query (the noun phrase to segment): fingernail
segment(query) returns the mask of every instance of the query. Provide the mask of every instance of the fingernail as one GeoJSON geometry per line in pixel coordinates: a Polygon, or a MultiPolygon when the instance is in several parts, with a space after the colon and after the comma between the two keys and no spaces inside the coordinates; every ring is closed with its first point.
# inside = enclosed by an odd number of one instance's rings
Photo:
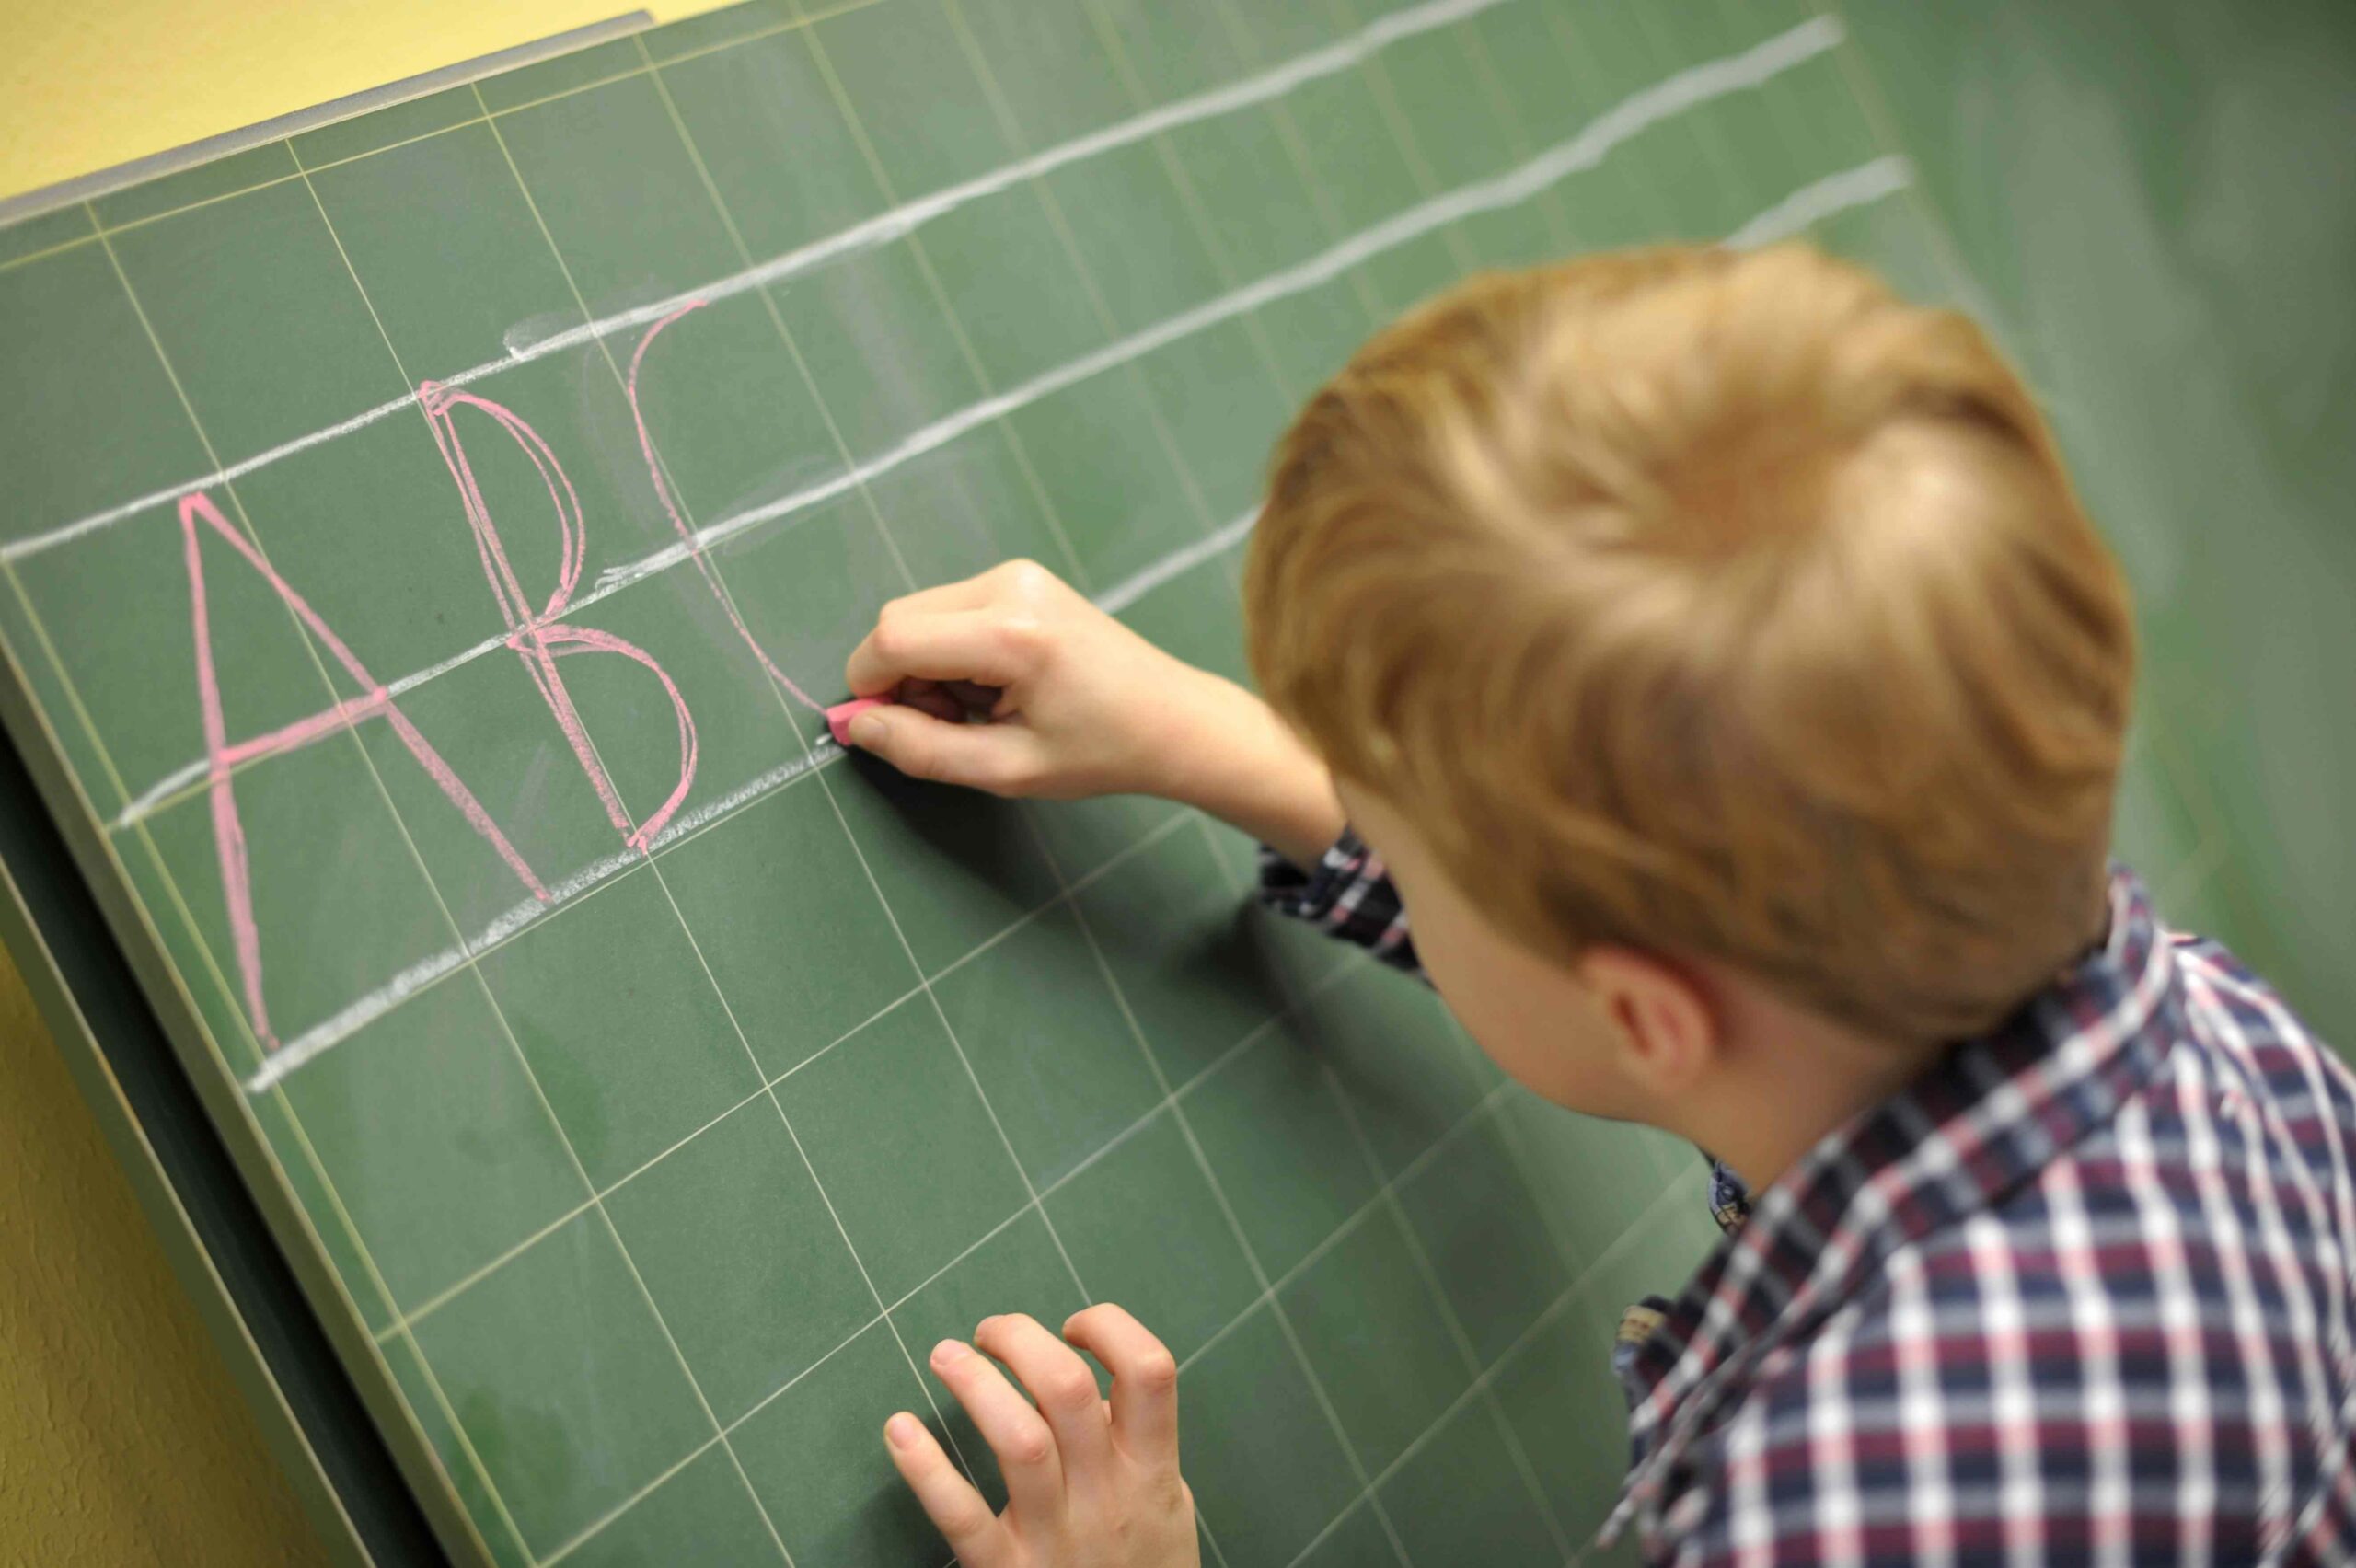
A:
{"type": "Polygon", "coordinates": [[[914,1446],[918,1437],[918,1424],[909,1413],[902,1412],[895,1415],[887,1421],[884,1431],[888,1442],[895,1448],[906,1449],[914,1446]]]}
{"type": "Polygon", "coordinates": [[[955,1365],[970,1354],[964,1345],[953,1340],[945,1340],[935,1346],[931,1355],[932,1363],[937,1366],[947,1366],[955,1365]]]}
{"type": "Polygon", "coordinates": [[[860,714],[848,727],[849,739],[852,744],[862,749],[875,750],[881,747],[888,733],[886,721],[872,712],[860,714]]]}

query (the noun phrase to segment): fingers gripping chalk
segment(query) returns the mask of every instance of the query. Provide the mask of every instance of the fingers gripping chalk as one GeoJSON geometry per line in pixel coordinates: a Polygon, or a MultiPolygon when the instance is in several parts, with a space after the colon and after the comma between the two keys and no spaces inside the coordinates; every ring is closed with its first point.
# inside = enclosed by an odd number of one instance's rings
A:
{"type": "Polygon", "coordinates": [[[829,730],[837,744],[846,746],[851,745],[849,734],[849,725],[859,715],[872,709],[887,705],[882,698],[855,698],[829,708],[825,712],[829,730]]]}

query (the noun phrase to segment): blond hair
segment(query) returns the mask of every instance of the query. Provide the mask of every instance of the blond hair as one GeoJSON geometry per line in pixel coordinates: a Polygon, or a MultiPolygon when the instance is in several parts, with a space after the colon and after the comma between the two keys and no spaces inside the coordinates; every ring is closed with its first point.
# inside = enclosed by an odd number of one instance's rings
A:
{"type": "Polygon", "coordinates": [[[2075,498],[2049,431],[2019,379],[1965,317],[1904,304],[1871,275],[1804,247],[1750,253],[1671,247],[1472,279],[1375,337],[1309,404],[1280,443],[1245,574],[1250,661],[1269,701],[1333,767],[1414,820],[1453,880],[1528,947],[1568,956],[1600,941],[1727,961],[1831,1018],[1910,1042],[1951,1038],[1990,1027],[2100,935],[2108,835],[2135,652],[2123,579],[2075,498]]]}

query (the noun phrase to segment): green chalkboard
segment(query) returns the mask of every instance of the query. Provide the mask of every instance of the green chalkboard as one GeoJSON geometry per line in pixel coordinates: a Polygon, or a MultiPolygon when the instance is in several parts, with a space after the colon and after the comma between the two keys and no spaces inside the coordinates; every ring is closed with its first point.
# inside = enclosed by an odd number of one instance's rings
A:
{"type": "MultiPolygon", "coordinates": [[[[1931,296],[1957,294],[1897,157],[1860,108],[1839,22],[1796,5],[1465,0],[1170,6],[1145,0],[874,0],[820,12],[754,3],[398,104],[0,230],[0,606],[12,732],[180,1056],[449,1551],[489,1562],[932,1563],[944,1556],[892,1479],[877,1433],[891,1410],[940,1411],[924,1349],[989,1311],[1121,1300],[1183,1358],[1187,1451],[1210,1563],[1558,1563],[1580,1551],[1611,1499],[1622,1447],[1603,1344],[1626,1296],[1672,1285],[1708,1239],[1691,1150],[1553,1112],[1504,1082],[1425,991],[1251,907],[1252,847],[1220,825],[1142,800],[1036,808],[911,786],[832,747],[812,708],[838,698],[841,660],[885,598],[1029,554],[1184,656],[1240,675],[1235,573],[1267,446],[1292,408],[1377,324],[1466,271],[1669,235],[1750,243],[1807,230],[1931,296]]],[[[986,1480],[987,1455],[954,1418],[945,1428],[986,1480]]]]}

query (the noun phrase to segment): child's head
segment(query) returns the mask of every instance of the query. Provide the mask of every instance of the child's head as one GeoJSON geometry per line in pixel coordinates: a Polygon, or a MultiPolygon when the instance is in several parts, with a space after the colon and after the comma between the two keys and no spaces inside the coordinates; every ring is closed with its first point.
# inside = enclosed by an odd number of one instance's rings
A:
{"type": "MultiPolygon", "coordinates": [[[[1484,1043],[1540,1087],[1599,1111],[1638,1104],[1586,1070],[1530,1066],[1548,1020],[1516,1019],[1496,963],[1605,980],[1627,958],[1693,984],[1688,1003],[1722,1005],[1707,976],[1730,974],[1858,1037],[1919,1045],[1988,1027],[2096,939],[2134,653],[2123,581],[2073,495],[2050,434],[2021,382],[1967,318],[1903,304],[1870,275],[1799,247],[1754,253],[1669,248],[1472,280],[1377,337],[1311,402],[1280,444],[1245,583],[1252,663],[1268,698],[1334,769],[1357,820],[1399,875],[1426,964],[1484,1043]]],[[[1607,1014],[1649,1006],[1605,984],[1607,1014]]]]}

